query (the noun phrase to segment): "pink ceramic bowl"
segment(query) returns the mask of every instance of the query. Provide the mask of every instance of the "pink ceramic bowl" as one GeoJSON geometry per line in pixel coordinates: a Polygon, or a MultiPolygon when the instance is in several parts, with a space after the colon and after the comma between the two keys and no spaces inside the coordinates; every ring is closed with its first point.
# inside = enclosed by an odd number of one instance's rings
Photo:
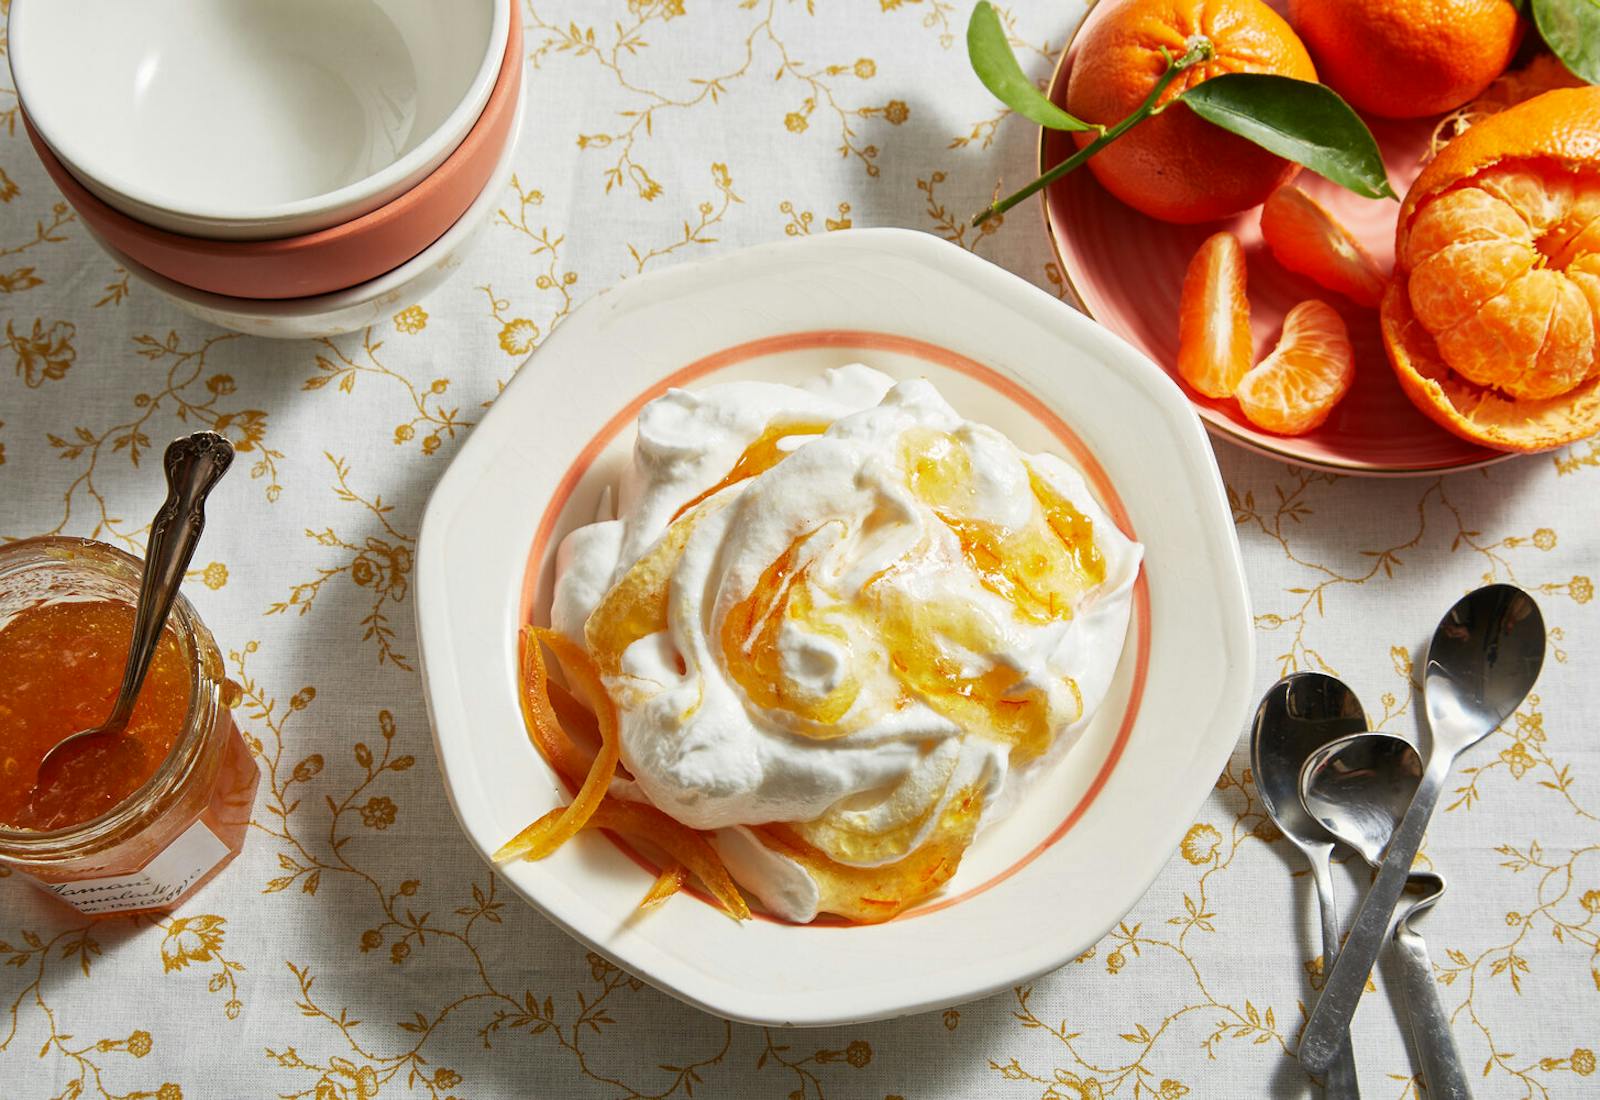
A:
{"type": "Polygon", "coordinates": [[[436,170],[396,199],[354,220],[316,232],[273,240],[222,241],[179,235],[134,220],[91,194],[48,148],[24,115],[28,136],[47,172],[95,235],[154,272],[193,288],[238,298],[283,299],[322,295],[366,282],[396,268],[421,253],[461,218],[485,187],[511,137],[522,78],[521,19],[516,0],[510,0],[511,21],[506,50],[496,82],[484,110],[464,140],[436,170]]]}
{"type": "MultiPolygon", "coordinates": [[[[1235,232],[1246,250],[1256,359],[1276,344],[1286,312],[1303,299],[1321,298],[1338,310],[1346,322],[1356,355],[1355,384],[1325,424],[1302,436],[1280,436],[1254,427],[1231,400],[1211,400],[1184,386],[1185,393],[1214,436],[1295,464],[1342,473],[1379,476],[1415,476],[1482,466],[1511,456],[1475,445],[1444,430],[1420,413],[1399,387],[1384,349],[1376,310],[1362,308],[1279,266],[1261,236],[1259,207],[1226,220],[1200,225],[1174,225],[1152,219],[1119,202],[1086,170],[1071,173],[1046,190],[1043,204],[1046,226],[1060,262],[1062,277],[1089,315],[1165,367],[1177,382],[1177,310],[1187,263],[1205,238],[1220,230],[1235,232]]],[[[1355,235],[1386,272],[1392,264],[1397,202],[1363,199],[1305,170],[1295,180],[1355,235]]],[[[1369,120],[1394,186],[1402,196],[1418,173],[1435,120],[1369,120]]],[[[1083,33],[1116,8],[1106,2],[1091,8],[1062,58],[1050,88],[1055,103],[1063,104],[1072,64],[1083,33]]],[[[1040,171],[1058,164],[1074,149],[1070,135],[1043,129],[1040,150],[1040,171]]],[[[1268,0],[1281,10],[1283,0],[1268,0]]]]}

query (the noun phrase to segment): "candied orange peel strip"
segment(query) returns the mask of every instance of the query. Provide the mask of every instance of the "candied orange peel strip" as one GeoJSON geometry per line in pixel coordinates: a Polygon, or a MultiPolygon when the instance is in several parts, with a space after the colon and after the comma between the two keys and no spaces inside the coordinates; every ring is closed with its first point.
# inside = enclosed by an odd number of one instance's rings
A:
{"type": "Polygon", "coordinates": [[[528,734],[543,757],[563,778],[573,783],[580,783],[592,768],[593,760],[579,749],[568,734],[553,704],[557,686],[550,681],[535,627],[524,627],[521,637],[522,680],[520,702],[528,734]]]}
{"type": "Polygon", "coordinates": [[[552,630],[527,627],[522,636],[522,708],[531,740],[551,766],[571,782],[583,781],[571,804],[548,811],[495,852],[496,863],[518,858],[543,859],[584,828],[599,828],[651,843],[671,859],[640,902],[640,909],[655,908],[681,889],[691,873],[702,882],[724,912],[738,921],[750,918],[749,907],[714,849],[701,832],[691,829],[651,806],[611,798],[606,791],[620,764],[619,716],[592,659],[580,646],[552,630]],[[592,707],[592,719],[579,700],[549,678],[543,651],[547,646],[555,655],[568,679],[592,707]],[[595,722],[601,746],[592,759],[568,734],[568,724],[595,722]]]}
{"type": "Polygon", "coordinates": [[[684,825],[652,806],[606,797],[586,824],[652,844],[699,879],[726,914],[739,922],[750,918],[750,910],[718,854],[702,833],[684,825]]]}
{"type": "Polygon", "coordinates": [[[547,672],[540,643],[551,648],[570,680],[588,696],[598,720],[601,745],[573,802],[538,819],[501,847],[493,856],[498,863],[519,857],[541,859],[552,853],[582,828],[601,804],[619,762],[618,716],[589,657],[580,647],[552,630],[531,628],[524,635],[525,684],[522,698],[530,734],[558,772],[579,767],[580,753],[559,723],[549,701],[547,672]]]}
{"type": "Polygon", "coordinates": [[[637,909],[642,912],[658,907],[673,895],[679,892],[687,881],[688,870],[680,864],[674,864],[663,869],[639,903],[637,909]]]}

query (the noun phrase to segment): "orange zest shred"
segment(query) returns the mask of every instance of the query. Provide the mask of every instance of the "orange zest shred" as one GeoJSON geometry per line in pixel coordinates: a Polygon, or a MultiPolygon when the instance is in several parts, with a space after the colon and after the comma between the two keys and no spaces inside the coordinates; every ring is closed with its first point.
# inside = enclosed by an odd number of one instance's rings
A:
{"type": "Polygon", "coordinates": [[[701,832],[685,826],[651,806],[611,798],[607,792],[612,777],[617,773],[620,754],[619,719],[593,661],[581,647],[552,630],[529,627],[522,632],[522,708],[531,740],[550,765],[571,782],[583,781],[572,802],[543,814],[494,853],[495,862],[548,856],[583,828],[599,828],[651,844],[671,859],[640,902],[640,909],[654,908],[682,889],[690,873],[700,880],[724,912],[738,921],[750,918],[750,909],[712,845],[701,832]],[[549,678],[543,647],[553,651],[568,679],[593,707],[591,714],[574,695],[549,678]],[[592,760],[569,735],[567,724],[596,725],[600,746],[592,760]]]}
{"type": "Polygon", "coordinates": [[[656,908],[682,889],[688,877],[688,870],[680,864],[673,864],[663,869],[636,908],[642,912],[656,908]]]}
{"type": "Polygon", "coordinates": [[[532,671],[523,694],[530,732],[541,749],[547,749],[553,767],[573,766],[578,759],[576,747],[557,721],[546,690],[534,691],[531,684],[546,685],[547,673],[539,642],[554,651],[569,679],[589,696],[595,706],[601,741],[599,750],[571,804],[532,823],[499,849],[494,856],[497,863],[522,856],[535,860],[548,856],[579,831],[600,806],[619,762],[618,716],[588,655],[578,646],[552,630],[533,628],[525,634],[524,666],[532,671]]]}

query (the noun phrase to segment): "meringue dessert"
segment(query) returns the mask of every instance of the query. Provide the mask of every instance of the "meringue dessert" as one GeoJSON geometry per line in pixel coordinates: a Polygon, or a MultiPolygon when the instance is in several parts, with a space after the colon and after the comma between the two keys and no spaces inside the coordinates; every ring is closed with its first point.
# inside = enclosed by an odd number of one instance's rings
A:
{"type": "Polygon", "coordinates": [[[860,923],[885,920],[934,893],[954,874],[975,835],[1010,809],[1031,779],[1068,753],[1105,697],[1123,649],[1142,548],[1119,532],[1072,465],[1051,454],[1026,455],[996,430],[962,418],[926,379],[899,381],[864,365],[834,368],[800,386],[745,380],[665,393],[642,409],[633,460],[617,487],[615,512],[572,532],[558,549],[550,631],[536,632],[562,663],[572,695],[546,678],[538,639],[525,639],[530,731],[543,752],[580,789],[573,804],[545,815],[499,854],[543,856],[585,824],[623,833],[665,854],[667,867],[646,901],[661,900],[694,874],[731,914],[745,915],[740,888],[775,916],[802,923],[827,912],[860,923]],[[587,723],[574,694],[596,713],[587,723]]]}

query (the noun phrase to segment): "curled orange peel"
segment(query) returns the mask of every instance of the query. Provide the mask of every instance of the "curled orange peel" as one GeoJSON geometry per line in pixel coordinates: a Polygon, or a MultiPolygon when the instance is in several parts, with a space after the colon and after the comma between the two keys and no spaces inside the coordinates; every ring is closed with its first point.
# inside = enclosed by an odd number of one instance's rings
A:
{"type": "Polygon", "coordinates": [[[606,797],[586,824],[652,844],[699,879],[726,914],[738,921],[749,919],[750,910],[722,861],[703,833],[684,825],[652,806],[606,797]]]}
{"type": "Polygon", "coordinates": [[[528,735],[547,762],[567,781],[578,785],[591,770],[594,760],[577,747],[567,732],[567,717],[556,712],[558,702],[564,711],[582,708],[569,693],[550,680],[540,644],[532,626],[524,628],[521,637],[522,680],[520,702],[528,735]]]}
{"type": "Polygon", "coordinates": [[[530,739],[553,768],[574,784],[583,779],[573,802],[543,814],[494,853],[495,862],[545,858],[583,828],[599,828],[654,845],[671,859],[640,902],[640,909],[654,908],[681,889],[690,873],[701,881],[723,911],[738,921],[750,918],[749,907],[714,849],[704,836],[651,806],[614,799],[606,793],[620,761],[619,717],[593,661],[581,647],[554,631],[530,627],[523,630],[521,703],[530,739]],[[600,746],[592,760],[568,733],[568,724],[596,724],[600,746]],[[589,703],[593,711],[586,711],[578,699],[549,678],[543,648],[554,653],[570,683],[589,703]]]}
{"type": "Polygon", "coordinates": [[[547,671],[540,643],[552,649],[570,680],[591,699],[599,725],[600,747],[574,799],[568,805],[541,817],[517,834],[493,855],[497,863],[520,857],[539,859],[548,856],[583,828],[603,800],[619,761],[618,717],[590,657],[578,646],[552,630],[531,628],[524,635],[524,710],[534,742],[559,772],[579,769],[580,753],[558,721],[549,700],[547,671]]]}

